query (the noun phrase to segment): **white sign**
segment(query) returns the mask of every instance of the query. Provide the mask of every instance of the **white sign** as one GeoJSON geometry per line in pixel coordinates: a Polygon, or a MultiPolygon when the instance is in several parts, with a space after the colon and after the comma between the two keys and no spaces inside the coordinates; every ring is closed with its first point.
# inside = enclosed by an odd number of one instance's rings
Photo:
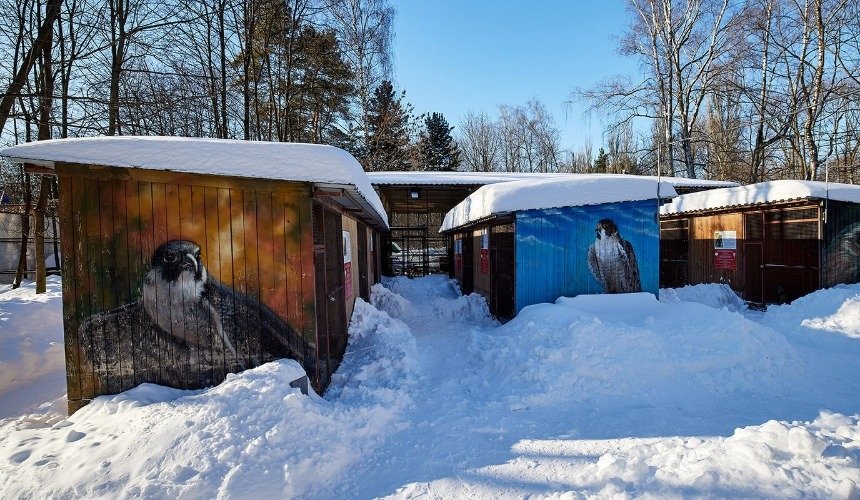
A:
{"type": "Polygon", "coordinates": [[[717,249],[732,249],[732,250],[737,248],[737,240],[736,231],[714,231],[714,248],[717,249]]]}
{"type": "Polygon", "coordinates": [[[488,229],[483,229],[481,233],[481,249],[485,250],[489,249],[489,236],[488,229]]]}
{"type": "Polygon", "coordinates": [[[350,233],[347,231],[342,231],[343,243],[343,253],[344,263],[348,263],[351,262],[352,258],[350,239],[350,233]]]}

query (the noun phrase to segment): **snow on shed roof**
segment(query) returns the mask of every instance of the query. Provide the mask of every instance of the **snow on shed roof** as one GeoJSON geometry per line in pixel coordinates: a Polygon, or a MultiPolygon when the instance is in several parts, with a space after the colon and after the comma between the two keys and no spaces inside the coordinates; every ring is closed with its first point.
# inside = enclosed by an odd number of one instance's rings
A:
{"type": "Polygon", "coordinates": [[[667,215],[671,214],[689,212],[721,209],[736,206],[744,206],[760,204],[813,198],[822,199],[828,198],[832,200],[860,203],[860,186],[835,183],[827,183],[816,181],[778,180],[749,185],[704,191],[679,196],[670,203],[661,207],[661,214],[667,215]]]}
{"type": "Polygon", "coordinates": [[[369,172],[368,175],[373,185],[481,185],[518,180],[541,178],[551,178],[557,176],[570,174],[536,173],[504,172],[438,172],[416,171],[387,171],[383,172],[369,172]]]}
{"type": "MultiPolygon", "coordinates": [[[[415,171],[388,171],[386,172],[369,172],[368,175],[373,185],[483,185],[520,180],[537,179],[556,179],[581,176],[598,176],[603,175],[612,176],[617,174],[586,174],[519,172],[437,172],[415,171]]],[[[693,179],[678,177],[662,177],[661,180],[678,187],[729,187],[739,185],[734,182],[693,179]]],[[[655,176],[639,176],[641,177],[656,180],[655,176]]]]}
{"type": "MultiPolygon", "coordinates": [[[[565,176],[560,178],[542,178],[507,182],[485,185],[470,195],[446,214],[440,231],[446,231],[470,224],[493,215],[525,210],[554,208],[651,199],[656,199],[658,184],[655,178],[629,175],[581,174],[565,176]]],[[[660,197],[675,197],[676,193],[672,185],[664,181],[660,185],[660,197]]]]}
{"type": "Polygon", "coordinates": [[[379,198],[360,164],[347,151],[327,145],[174,137],[151,137],[115,136],[103,137],[64,139],[33,142],[3,149],[0,154],[17,162],[31,163],[53,167],[54,162],[62,162],[229,176],[248,178],[306,182],[325,187],[337,187],[356,192],[358,200],[374,210],[382,226],[387,227],[387,215],[379,198]]]}

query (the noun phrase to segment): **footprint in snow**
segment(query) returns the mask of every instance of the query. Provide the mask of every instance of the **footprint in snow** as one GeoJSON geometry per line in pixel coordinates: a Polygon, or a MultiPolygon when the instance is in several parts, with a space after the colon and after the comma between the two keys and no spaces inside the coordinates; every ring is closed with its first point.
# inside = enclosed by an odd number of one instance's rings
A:
{"type": "Polygon", "coordinates": [[[24,450],[19,452],[15,453],[9,457],[10,462],[16,464],[20,464],[29,458],[32,452],[31,450],[24,450]]]}
{"type": "Polygon", "coordinates": [[[73,430],[72,429],[66,437],[66,442],[71,443],[79,440],[86,436],[86,434],[73,430]]]}

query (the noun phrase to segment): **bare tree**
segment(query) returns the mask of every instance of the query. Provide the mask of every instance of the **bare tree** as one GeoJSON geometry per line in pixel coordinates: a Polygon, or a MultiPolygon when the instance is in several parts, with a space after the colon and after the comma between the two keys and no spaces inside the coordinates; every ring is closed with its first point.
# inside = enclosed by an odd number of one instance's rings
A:
{"type": "Polygon", "coordinates": [[[463,155],[463,162],[467,170],[478,172],[486,172],[498,170],[499,157],[502,146],[498,127],[486,113],[482,112],[477,114],[469,112],[460,124],[458,141],[463,155]]]}

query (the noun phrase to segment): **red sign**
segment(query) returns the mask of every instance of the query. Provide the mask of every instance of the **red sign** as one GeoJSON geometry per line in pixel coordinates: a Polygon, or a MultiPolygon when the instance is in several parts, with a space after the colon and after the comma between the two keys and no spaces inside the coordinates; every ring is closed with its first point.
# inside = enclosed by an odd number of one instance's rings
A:
{"type": "Polygon", "coordinates": [[[736,270],[736,250],[732,249],[716,249],[714,252],[714,268],[724,270],[736,270]]]}
{"type": "Polygon", "coordinates": [[[489,257],[488,259],[489,249],[480,249],[480,270],[482,274],[489,274],[489,257]]]}
{"type": "Polygon", "coordinates": [[[345,299],[349,300],[352,296],[352,287],[353,289],[351,266],[351,262],[346,262],[344,265],[344,287],[345,299]]]}
{"type": "Polygon", "coordinates": [[[462,256],[461,254],[456,254],[454,255],[454,259],[455,273],[457,273],[458,274],[462,272],[463,263],[462,256]]]}

